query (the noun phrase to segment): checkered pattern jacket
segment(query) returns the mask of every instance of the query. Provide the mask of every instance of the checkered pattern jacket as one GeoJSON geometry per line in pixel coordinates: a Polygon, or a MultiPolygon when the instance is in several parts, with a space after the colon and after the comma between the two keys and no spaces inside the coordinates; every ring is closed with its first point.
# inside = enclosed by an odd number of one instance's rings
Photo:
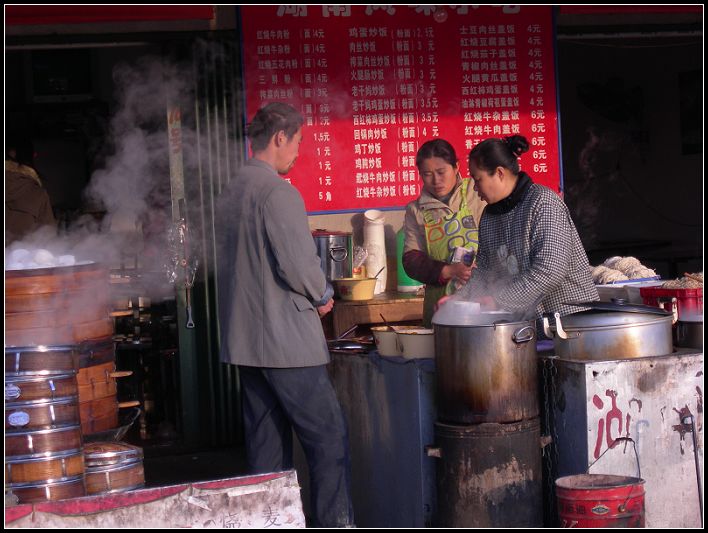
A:
{"type": "Polygon", "coordinates": [[[523,199],[506,214],[491,214],[488,207],[482,215],[480,226],[480,246],[477,260],[478,266],[471,280],[463,289],[463,295],[471,299],[485,295],[491,295],[501,309],[517,312],[535,310],[537,319],[545,313],[558,311],[562,315],[578,312],[581,308],[563,305],[564,301],[598,301],[599,297],[590,275],[588,259],[566,205],[555,192],[544,186],[532,184],[523,199]]]}

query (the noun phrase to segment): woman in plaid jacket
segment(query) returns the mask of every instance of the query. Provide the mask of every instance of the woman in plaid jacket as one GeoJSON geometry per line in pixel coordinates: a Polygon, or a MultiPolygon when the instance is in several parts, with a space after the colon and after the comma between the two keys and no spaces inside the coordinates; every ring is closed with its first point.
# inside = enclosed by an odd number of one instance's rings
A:
{"type": "Polygon", "coordinates": [[[583,308],[565,305],[565,302],[596,301],[599,297],[590,275],[588,259],[566,205],[556,193],[547,187],[534,183],[528,175],[519,168],[518,157],[529,149],[528,141],[522,136],[516,135],[502,139],[490,138],[476,145],[469,154],[469,168],[478,196],[488,203],[480,222],[480,243],[476,269],[471,280],[462,290],[466,298],[482,302],[486,307],[533,314],[539,319],[544,313],[558,312],[562,315],[578,312],[583,308]]]}

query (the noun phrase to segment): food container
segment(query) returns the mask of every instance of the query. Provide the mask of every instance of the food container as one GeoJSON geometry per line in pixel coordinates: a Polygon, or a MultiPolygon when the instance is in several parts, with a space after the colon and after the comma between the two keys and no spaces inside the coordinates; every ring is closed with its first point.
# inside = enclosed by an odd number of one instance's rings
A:
{"type": "Polygon", "coordinates": [[[386,326],[376,326],[371,328],[379,355],[384,356],[400,356],[401,354],[398,348],[396,331],[386,326]]]}
{"type": "Polygon", "coordinates": [[[333,231],[318,229],[312,232],[313,237],[317,249],[317,253],[320,258],[321,267],[328,280],[350,277],[352,274],[352,234],[347,232],[333,231]]]}
{"type": "Polygon", "coordinates": [[[113,321],[109,315],[109,276],[107,268],[97,263],[89,263],[81,265],[5,271],[5,319],[6,323],[5,346],[72,345],[91,339],[101,338],[113,335],[113,321]]]}
{"type": "MultiPolygon", "coordinates": [[[[644,304],[658,307],[662,307],[662,304],[670,302],[672,298],[676,298],[677,304],[678,319],[682,320],[688,315],[703,315],[702,288],[688,289],[690,288],[678,289],[668,289],[657,287],[646,287],[639,290],[644,304]]],[[[671,311],[671,305],[665,307],[671,311]]]]}
{"type": "Polygon", "coordinates": [[[522,320],[518,314],[506,311],[481,311],[478,304],[450,299],[432,316],[435,335],[436,371],[436,399],[438,419],[453,424],[507,424],[535,418],[539,415],[537,369],[536,331],[534,319],[522,320]]]}
{"type": "Polygon", "coordinates": [[[375,278],[365,278],[361,279],[355,278],[342,278],[333,280],[337,293],[342,300],[369,300],[373,298],[377,279],[375,278]]]}
{"type": "Polygon", "coordinates": [[[631,303],[640,304],[644,303],[640,292],[642,289],[661,286],[663,282],[659,280],[642,281],[628,280],[623,283],[596,285],[600,301],[610,302],[615,299],[622,299],[631,303]]]}
{"type": "Polygon", "coordinates": [[[616,360],[658,356],[673,353],[672,334],[672,313],[650,306],[632,304],[600,302],[569,303],[567,304],[591,309],[562,317],[557,312],[552,316],[544,316],[543,321],[545,334],[554,341],[555,354],[563,359],[586,360],[616,360]]]}
{"type": "Polygon", "coordinates": [[[397,343],[400,355],[407,359],[426,358],[431,358],[435,357],[435,349],[434,334],[433,330],[416,326],[406,327],[396,327],[397,343]]]}
{"type": "Polygon", "coordinates": [[[703,349],[703,316],[696,316],[688,317],[684,320],[679,320],[676,325],[674,332],[674,342],[675,346],[685,348],[703,349]]]}
{"type": "Polygon", "coordinates": [[[95,442],[87,444],[84,448],[85,461],[86,467],[85,471],[87,494],[103,494],[124,492],[136,489],[144,486],[145,482],[143,463],[143,452],[141,448],[120,442],[95,442]]]}

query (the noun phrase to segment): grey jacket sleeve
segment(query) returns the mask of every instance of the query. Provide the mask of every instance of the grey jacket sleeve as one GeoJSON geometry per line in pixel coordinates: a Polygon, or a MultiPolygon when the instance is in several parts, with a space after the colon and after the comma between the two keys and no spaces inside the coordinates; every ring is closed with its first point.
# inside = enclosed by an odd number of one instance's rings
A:
{"type": "Polygon", "coordinates": [[[291,290],[303,296],[316,306],[325,296],[327,285],[325,275],[321,268],[314,241],[310,232],[303,200],[298,191],[286,182],[276,186],[269,195],[264,207],[265,228],[275,261],[278,274],[291,290]]]}

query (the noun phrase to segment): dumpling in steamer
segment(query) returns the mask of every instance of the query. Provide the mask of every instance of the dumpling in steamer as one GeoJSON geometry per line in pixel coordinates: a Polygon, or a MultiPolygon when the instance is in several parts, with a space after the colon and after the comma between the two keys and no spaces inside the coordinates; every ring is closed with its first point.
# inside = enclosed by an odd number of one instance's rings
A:
{"type": "Polygon", "coordinates": [[[49,251],[45,249],[39,249],[34,252],[34,254],[32,258],[33,262],[40,266],[54,266],[54,258],[53,254],[49,251]]]}

